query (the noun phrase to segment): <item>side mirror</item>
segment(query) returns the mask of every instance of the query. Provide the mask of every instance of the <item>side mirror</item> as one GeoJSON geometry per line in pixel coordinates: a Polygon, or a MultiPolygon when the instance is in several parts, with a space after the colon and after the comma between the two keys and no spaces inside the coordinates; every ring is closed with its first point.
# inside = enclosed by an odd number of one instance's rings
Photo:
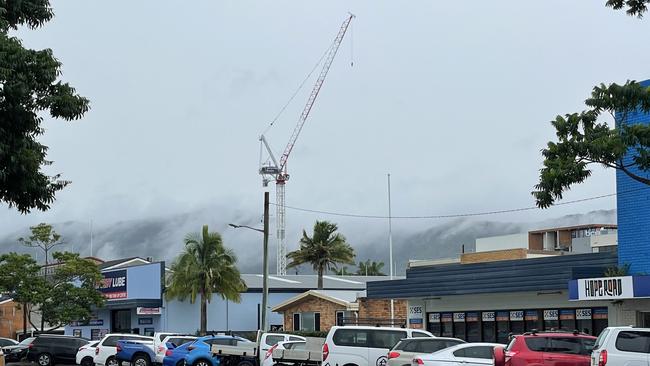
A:
{"type": "Polygon", "coordinates": [[[494,366],[505,366],[505,351],[504,347],[500,346],[498,346],[494,348],[494,366]]]}

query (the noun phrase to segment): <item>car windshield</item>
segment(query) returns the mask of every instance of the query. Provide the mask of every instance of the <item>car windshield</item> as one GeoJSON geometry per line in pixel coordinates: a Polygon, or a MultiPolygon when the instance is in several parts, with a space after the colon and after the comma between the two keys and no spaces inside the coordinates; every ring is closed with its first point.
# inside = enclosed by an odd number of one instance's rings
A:
{"type": "Polygon", "coordinates": [[[35,337],[30,337],[25,339],[18,344],[22,345],[27,345],[31,344],[34,341],[35,337]]]}

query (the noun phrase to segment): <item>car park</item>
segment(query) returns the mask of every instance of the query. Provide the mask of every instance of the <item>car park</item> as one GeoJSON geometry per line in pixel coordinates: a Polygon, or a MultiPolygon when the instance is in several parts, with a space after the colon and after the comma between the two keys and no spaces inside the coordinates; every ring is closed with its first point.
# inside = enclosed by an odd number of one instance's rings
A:
{"type": "Polygon", "coordinates": [[[58,363],[72,363],[76,361],[76,355],[80,347],[89,343],[89,340],[83,338],[60,335],[49,335],[41,334],[34,339],[28,346],[26,359],[31,362],[35,362],[40,366],[49,366],[58,363]]]}
{"type": "Polygon", "coordinates": [[[434,337],[428,331],[404,328],[361,326],[334,326],[329,330],[323,349],[323,366],[333,366],[351,364],[359,366],[384,366],[388,360],[387,356],[389,351],[401,340],[405,338],[420,337],[434,337]]]}
{"type": "Polygon", "coordinates": [[[562,366],[566,365],[577,366],[589,366],[590,362],[590,357],[596,338],[576,331],[577,332],[530,332],[519,335],[515,335],[505,348],[502,346],[495,348],[495,366],[524,366],[534,364],[548,366],[562,366]]]}
{"type": "Polygon", "coordinates": [[[650,328],[618,327],[609,327],[604,329],[596,340],[590,359],[591,366],[619,366],[646,365],[650,364],[648,357],[650,353],[650,328]]]}
{"type": "Polygon", "coordinates": [[[188,348],[194,342],[189,342],[176,347],[173,343],[168,343],[166,347],[165,357],[163,359],[162,366],[185,366],[185,357],[189,351],[188,348]]]}
{"type": "Polygon", "coordinates": [[[93,366],[94,364],[95,349],[99,341],[95,341],[82,346],[79,348],[76,354],[76,364],[83,366],[93,366]]]}
{"type": "Polygon", "coordinates": [[[446,348],[464,343],[466,342],[457,338],[437,337],[433,338],[423,337],[419,337],[415,338],[408,338],[400,340],[388,353],[388,366],[410,366],[414,357],[420,354],[433,353],[446,348]]]}
{"type": "Polygon", "coordinates": [[[131,334],[119,334],[113,333],[104,336],[95,349],[95,356],[93,360],[95,365],[106,366],[119,366],[115,356],[117,352],[117,342],[120,340],[129,340],[145,342],[150,342],[153,346],[153,337],[142,336],[131,334]]]}
{"type": "MultiPolygon", "coordinates": [[[[189,342],[193,342],[198,338],[193,336],[175,335],[165,335],[161,343],[156,341],[155,350],[155,358],[154,362],[158,364],[162,364],[165,356],[168,349],[168,344],[173,344],[174,348],[182,345],[189,342]]],[[[153,336],[156,339],[160,339],[160,337],[153,336]]]]}
{"type": "Polygon", "coordinates": [[[220,366],[220,356],[212,354],[211,349],[212,345],[221,345],[236,346],[242,343],[254,343],[244,338],[235,336],[217,335],[198,338],[188,348],[188,352],[185,357],[185,366],[220,366]]]}
{"type": "Polygon", "coordinates": [[[443,349],[434,353],[416,356],[412,362],[412,366],[434,366],[442,364],[446,366],[489,366],[493,365],[494,348],[503,345],[496,343],[464,343],[443,349]]]}
{"type": "Polygon", "coordinates": [[[36,337],[28,337],[16,345],[3,347],[2,350],[4,354],[6,362],[18,362],[22,360],[26,357],[29,345],[36,337]]]}

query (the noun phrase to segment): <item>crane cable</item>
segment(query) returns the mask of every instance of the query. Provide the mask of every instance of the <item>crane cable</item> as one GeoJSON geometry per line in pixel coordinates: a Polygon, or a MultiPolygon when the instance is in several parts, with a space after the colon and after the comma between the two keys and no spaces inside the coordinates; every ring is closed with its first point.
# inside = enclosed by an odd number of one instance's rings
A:
{"type": "MultiPolygon", "coordinates": [[[[525,207],[510,209],[484,211],[480,212],[474,212],[454,214],[403,216],[391,216],[392,219],[436,219],[457,218],[492,215],[525,211],[535,210],[540,208],[536,206],[528,206],[530,207],[525,207]]],[[[388,219],[388,216],[378,215],[370,215],[349,213],[328,211],[304,208],[296,207],[285,205],[286,208],[291,210],[335,216],[355,218],[380,219],[388,219]]],[[[567,205],[589,201],[615,196],[619,194],[629,193],[646,189],[650,189],[650,187],[642,187],[640,188],[596,196],[557,203],[550,207],[567,205]]],[[[271,205],[277,206],[277,203],[271,203],[271,205]]]]}

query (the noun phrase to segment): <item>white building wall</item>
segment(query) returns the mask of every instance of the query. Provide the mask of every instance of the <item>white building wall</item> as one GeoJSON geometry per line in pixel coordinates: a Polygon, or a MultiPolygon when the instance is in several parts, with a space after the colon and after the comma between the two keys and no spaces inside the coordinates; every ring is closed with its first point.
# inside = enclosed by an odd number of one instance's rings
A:
{"type": "Polygon", "coordinates": [[[479,238],[476,239],[475,244],[476,252],[481,252],[498,250],[522,248],[529,249],[528,233],[519,233],[517,234],[505,235],[499,236],[479,238]]]}

